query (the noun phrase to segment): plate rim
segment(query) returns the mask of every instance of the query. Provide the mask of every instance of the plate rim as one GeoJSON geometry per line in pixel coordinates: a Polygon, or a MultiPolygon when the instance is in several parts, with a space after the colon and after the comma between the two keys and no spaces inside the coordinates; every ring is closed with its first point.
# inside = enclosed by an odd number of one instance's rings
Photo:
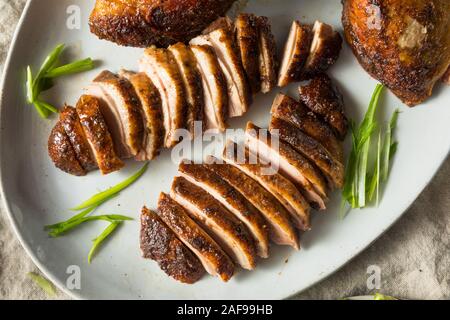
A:
{"type": "MultiPolygon", "coordinates": [[[[340,270],[369,247],[391,228],[406,212],[415,202],[434,178],[450,154],[450,144],[447,149],[447,153],[438,161],[434,169],[434,173],[420,186],[418,194],[406,205],[401,209],[401,213],[397,215],[387,224],[386,228],[375,237],[351,253],[348,259],[325,272],[309,284],[303,288],[285,296],[281,299],[288,299],[303,292],[326,279],[340,270]]],[[[20,243],[22,247],[33,262],[45,276],[48,279],[60,290],[71,298],[80,300],[84,299],[82,295],[74,291],[67,289],[65,285],[47,268],[45,264],[40,262],[36,255],[27,244],[19,230],[18,225],[12,213],[6,194],[2,172],[3,168],[2,143],[0,143],[0,195],[7,216],[13,231],[20,243]]],[[[2,122],[3,113],[2,109],[5,93],[4,89],[9,72],[12,58],[12,54],[16,49],[16,45],[19,35],[30,9],[31,4],[34,0],[27,0],[15,29],[8,51],[4,66],[3,72],[0,83],[0,125],[2,122]]],[[[0,142],[3,138],[0,134],[0,142]]]]}

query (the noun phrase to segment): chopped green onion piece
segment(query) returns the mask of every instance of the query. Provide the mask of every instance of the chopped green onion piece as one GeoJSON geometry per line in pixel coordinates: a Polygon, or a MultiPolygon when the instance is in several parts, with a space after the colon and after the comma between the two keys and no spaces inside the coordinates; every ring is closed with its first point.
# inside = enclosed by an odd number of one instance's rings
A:
{"type": "Polygon", "coordinates": [[[57,295],[54,287],[52,283],[40,275],[32,272],[27,273],[27,275],[31,280],[49,295],[49,296],[54,297],[57,295]]]}
{"type": "Polygon", "coordinates": [[[97,250],[101,244],[109,235],[113,233],[116,229],[122,222],[116,221],[117,222],[112,222],[98,237],[93,240],[93,244],[91,249],[88,255],[88,263],[91,264],[92,258],[97,250]]]}
{"type": "Polygon", "coordinates": [[[93,196],[92,197],[76,207],[71,209],[73,211],[78,211],[96,205],[105,199],[121,191],[126,188],[140,178],[146,171],[148,167],[149,163],[147,162],[140,170],[130,177],[124,181],[109,189],[99,193],[93,196]]]}
{"type": "Polygon", "coordinates": [[[91,70],[95,67],[94,64],[93,60],[90,58],[89,58],[81,60],[58,67],[55,68],[47,72],[45,75],[46,78],[52,78],[69,75],[72,74],[91,70]]]}
{"type": "Polygon", "coordinates": [[[27,95],[27,99],[28,103],[32,104],[34,100],[33,85],[33,80],[31,68],[30,66],[27,66],[26,74],[27,78],[26,83],[27,95]]]}
{"type": "Polygon", "coordinates": [[[399,300],[395,298],[394,297],[385,295],[378,293],[377,292],[374,296],[374,300],[399,300]]]}
{"type": "Polygon", "coordinates": [[[69,219],[65,221],[50,225],[45,226],[44,229],[46,230],[58,228],[64,225],[80,219],[83,218],[91,213],[99,207],[104,203],[115,197],[119,195],[119,193],[117,193],[105,199],[94,206],[88,208],[80,213],[75,215],[69,219]]]}
{"type": "Polygon", "coordinates": [[[46,58],[43,63],[33,83],[33,94],[34,92],[33,101],[37,99],[39,92],[40,94],[39,86],[40,88],[41,79],[44,78],[45,74],[54,67],[58,60],[61,54],[64,49],[65,44],[61,44],[57,46],[56,46],[52,51],[46,58]]]}
{"type": "Polygon", "coordinates": [[[391,151],[392,150],[394,145],[395,145],[394,149],[396,149],[396,143],[393,143],[393,134],[396,127],[398,118],[399,111],[397,108],[392,115],[388,126],[385,135],[385,139],[383,147],[383,153],[382,176],[382,180],[385,181],[387,180],[389,173],[389,164],[392,156],[391,151]]]}
{"type": "Polygon", "coordinates": [[[41,108],[45,109],[53,113],[59,113],[59,110],[55,107],[45,102],[41,101],[35,101],[35,103],[33,103],[41,108]]]}
{"type": "Polygon", "coordinates": [[[49,114],[49,111],[46,109],[42,107],[42,106],[35,102],[33,105],[40,116],[40,117],[44,119],[48,118],[49,114]]]}
{"type": "Polygon", "coordinates": [[[381,137],[381,132],[379,132],[378,138],[377,149],[375,165],[374,169],[367,192],[368,192],[367,196],[370,203],[372,201],[374,196],[376,196],[376,206],[378,206],[379,196],[380,174],[381,152],[382,152],[381,143],[382,138],[381,137]]]}
{"type": "Polygon", "coordinates": [[[55,227],[48,233],[52,237],[58,237],[67,232],[86,222],[95,221],[99,221],[101,220],[113,223],[119,221],[127,221],[134,220],[130,217],[119,215],[102,215],[100,216],[92,216],[81,218],[55,227]]]}

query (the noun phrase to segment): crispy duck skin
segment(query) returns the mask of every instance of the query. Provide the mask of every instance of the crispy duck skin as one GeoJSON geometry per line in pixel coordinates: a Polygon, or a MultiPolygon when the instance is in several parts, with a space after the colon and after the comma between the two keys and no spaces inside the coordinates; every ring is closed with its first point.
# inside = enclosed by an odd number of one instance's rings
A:
{"type": "Polygon", "coordinates": [[[308,85],[299,87],[300,99],[306,106],[316,114],[323,118],[333,129],[338,138],[342,140],[345,138],[348,130],[348,120],[345,114],[343,97],[336,86],[332,82],[330,78],[325,74],[322,74],[314,78],[308,85]]]}
{"type": "Polygon", "coordinates": [[[274,100],[271,110],[271,116],[287,122],[299,129],[323,145],[339,163],[344,163],[343,147],[341,142],[336,137],[328,124],[323,121],[302,103],[285,94],[279,93],[274,100]]]}
{"type": "Polygon", "coordinates": [[[315,21],[313,28],[314,35],[312,40],[310,52],[305,64],[303,72],[303,79],[310,79],[315,76],[328,70],[338,59],[342,48],[342,43],[343,41],[341,35],[329,25],[319,21],[315,21]]]}
{"type": "Polygon", "coordinates": [[[161,96],[159,92],[152,82],[145,73],[136,73],[129,71],[121,70],[120,75],[128,80],[132,85],[140,101],[142,117],[144,122],[144,131],[141,150],[138,153],[135,158],[136,160],[141,161],[151,160],[158,156],[164,144],[164,133],[161,96]]]}
{"type": "Polygon", "coordinates": [[[182,162],[179,167],[179,172],[185,179],[203,189],[210,194],[247,226],[254,239],[257,251],[259,257],[267,258],[269,249],[268,228],[265,221],[258,211],[235,189],[219,176],[215,173],[209,170],[206,165],[200,164],[191,164],[186,162],[182,162]]]}
{"type": "Polygon", "coordinates": [[[105,70],[96,77],[88,90],[89,94],[96,96],[101,102],[101,111],[108,126],[111,135],[115,144],[118,155],[122,158],[127,158],[136,156],[141,149],[144,130],[144,126],[141,111],[141,107],[139,99],[136,95],[133,87],[129,81],[110,72],[105,70]]]}
{"type": "Polygon", "coordinates": [[[192,284],[201,279],[205,273],[205,270],[197,257],[179,240],[171,229],[159,218],[157,214],[144,207],[141,214],[140,247],[144,258],[155,260],[159,266],[166,274],[183,283],[192,284]]]}
{"type": "Polygon", "coordinates": [[[83,176],[87,174],[86,170],[82,166],[78,160],[74,149],[69,139],[61,122],[58,122],[52,130],[48,142],[48,153],[56,167],[65,172],[74,175],[79,176],[83,176]]]}
{"type": "Polygon", "coordinates": [[[450,66],[450,0],[387,0],[381,1],[359,0],[344,0],[342,20],[346,39],[363,68],[372,76],[387,86],[407,105],[412,106],[422,103],[430,96],[435,85],[450,66]]]}
{"type": "Polygon", "coordinates": [[[277,47],[276,45],[275,38],[272,32],[270,23],[268,17],[258,17],[259,37],[259,43],[260,53],[259,62],[260,66],[261,86],[261,92],[266,93],[270,92],[274,87],[275,89],[277,83],[278,67],[277,47]]]}
{"type": "Polygon", "coordinates": [[[207,162],[204,166],[210,171],[215,173],[237,190],[257,209],[265,219],[270,228],[269,233],[270,239],[275,243],[281,245],[288,245],[298,250],[299,248],[299,240],[296,232],[290,221],[289,214],[273,195],[266,190],[257,182],[235,167],[229,164],[223,163],[218,159],[212,156],[208,156],[207,162]]]}
{"type": "Polygon", "coordinates": [[[219,243],[228,255],[237,263],[245,269],[250,270],[254,269],[256,262],[256,250],[254,241],[247,228],[243,223],[227,210],[211,195],[182,177],[176,177],[173,182],[171,190],[171,197],[186,209],[192,218],[219,243]]]}
{"type": "MultiPolygon", "coordinates": [[[[246,143],[248,148],[251,153],[257,155],[264,161],[278,164],[281,173],[286,177],[301,187],[301,190],[309,201],[314,204],[318,203],[321,208],[323,208],[321,199],[327,199],[327,186],[325,181],[320,172],[304,157],[275,135],[274,137],[267,131],[260,128],[249,122],[246,129],[246,143]]],[[[309,206],[305,200],[302,205],[293,212],[297,211],[301,214],[305,212],[308,214],[309,206]]]]}
{"type": "Polygon", "coordinates": [[[223,131],[228,127],[227,123],[228,111],[228,97],[227,82],[219,64],[218,60],[213,48],[207,45],[191,45],[191,49],[196,57],[199,69],[202,76],[202,80],[204,91],[204,99],[205,103],[204,116],[206,123],[206,129],[218,129],[219,131],[223,131]]]}
{"type": "Polygon", "coordinates": [[[305,207],[309,208],[304,197],[293,183],[278,172],[278,168],[271,168],[269,171],[267,166],[261,163],[260,159],[256,158],[252,159],[253,154],[249,152],[248,148],[243,145],[238,145],[231,141],[228,141],[223,154],[223,160],[239,169],[250,177],[258,182],[280,202],[289,213],[291,220],[296,227],[301,230],[310,230],[309,211],[305,210],[305,207]]]}
{"type": "Polygon", "coordinates": [[[227,80],[229,91],[229,117],[237,117],[241,116],[247,112],[250,106],[252,97],[250,88],[245,73],[240,56],[239,50],[235,42],[234,31],[229,28],[221,27],[209,33],[208,37],[211,43],[214,48],[222,68],[222,70],[227,80]]]}
{"type": "Polygon", "coordinates": [[[193,138],[195,133],[194,128],[196,121],[203,121],[204,101],[204,95],[201,75],[197,65],[197,61],[191,49],[181,42],[169,47],[169,48],[178,64],[179,69],[183,79],[187,104],[186,127],[190,132],[193,138]]]}
{"type": "Polygon", "coordinates": [[[319,143],[290,124],[282,120],[273,117],[270,124],[271,133],[275,131],[282,141],[284,141],[293,147],[297,151],[302,154],[314,163],[322,172],[327,178],[331,187],[343,188],[345,169],[343,164],[334,160],[333,156],[319,143]]]}
{"type": "Polygon", "coordinates": [[[59,121],[64,128],[65,131],[75,152],[77,158],[82,167],[87,171],[90,171],[98,168],[97,164],[95,160],[90,146],[80,122],[76,109],[70,106],[65,106],[60,113],[60,119],[59,121]]]}
{"type": "Polygon", "coordinates": [[[114,144],[105,121],[101,112],[101,102],[95,97],[87,95],[82,95],[77,104],[76,108],[80,121],[101,173],[105,175],[123,168],[124,164],[118,157],[114,148],[114,144]]]}
{"type": "Polygon", "coordinates": [[[139,65],[140,71],[146,73],[158,89],[160,93],[162,101],[162,105],[165,133],[164,141],[167,148],[171,148],[178,143],[180,138],[177,134],[177,130],[186,128],[186,100],[183,80],[180,70],[172,53],[166,49],[160,49],[152,47],[145,50],[144,55],[141,59],[139,65]]]}
{"type": "Polygon", "coordinates": [[[302,24],[298,21],[294,21],[291,27],[290,33],[284,49],[284,55],[282,59],[278,81],[278,86],[281,87],[287,86],[289,83],[301,81],[303,78],[303,70],[310,53],[311,45],[313,37],[313,34],[311,26],[302,24]]]}
{"type": "Polygon", "coordinates": [[[161,47],[166,47],[177,42],[185,42],[201,33],[204,28],[219,17],[225,14],[236,0],[170,0],[166,1],[154,0],[97,0],[89,21],[91,32],[95,34],[101,39],[105,39],[122,45],[140,47],[147,47],[154,45],[161,47]]]}
{"type": "Polygon", "coordinates": [[[259,67],[259,58],[260,54],[259,43],[259,30],[257,17],[253,14],[241,13],[237,18],[235,22],[236,36],[236,40],[238,45],[243,66],[253,93],[255,94],[261,91],[261,77],[259,67]]]}
{"type": "Polygon", "coordinates": [[[206,271],[213,276],[219,276],[223,281],[227,282],[234,275],[234,265],[232,261],[216,242],[199,226],[191,219],[185,209],[166,194],[162,193],[159,198],[157,214],[161,219],[176,235],[199,259],[206,271]]]}

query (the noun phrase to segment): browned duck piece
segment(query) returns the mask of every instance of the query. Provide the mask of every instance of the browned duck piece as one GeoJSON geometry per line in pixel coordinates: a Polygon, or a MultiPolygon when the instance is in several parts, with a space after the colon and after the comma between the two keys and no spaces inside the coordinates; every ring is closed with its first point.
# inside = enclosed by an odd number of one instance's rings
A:
{"type": "Polygon", "coordinates": [[[270,239],[275,243],[281,245],[288,245],[298,250],[299,248],[299,240],[296,232],[290,221],[289,214],[273,195],[266,190],[261,185],[234,166],[224,163],[220,160],[212,156],[209,156],[205,165],[206,168],[215,173],[237,190],[257,209],[265,219],[270,228],[269,233],[270,239]]]}
{"type": "Polygon", "coordinates": [[[272,164],[273,167],[270,168],[261,162],[256,155],[250,153],[247,147],[243,145],[238,145],[229,140],[223,154],[223,160],[237,168],[259,183],[279,201],[289,213],[292,221],[296,227],[302,230],[310,230],[309,210],[309,206],[306,202],[304,197],[293,183],[278,172],[277,164],[272,164]]]}
{"type": "Polygon", "coordinates": [[[135,159],[141,161],[151,160],[158,156],[164,145],[164,132],[162,108],[162,103],[160,93],[145,73],[136,73],[124,70],[121,70],[120,75],[128,80],[132,85],[140,101],[142,117],[144,122],[144,129],[141,149],[136,156],[135,159]]]}
{"type": "Polygon", "coordinates": [[[204,91],[204,99],[205,103],[204,114],[204,119],[206,122],[206,129],[216,129],[223,132],[227,127],[228,109],[228,97],[227,82],[219,64],[219,62],[213,48],[207,45],[191,45],[191,48],[197,60],[198,66],[201,74],[204,91]]]}
{"type": "Polygon", "coordinates": [[[292,98],[287,95],[280,93],[275,97],[271,110],[271,116],[286,121],[323,145],[339,163],[344,163],[343,147],[341,142],[336,137],[328,124],[321,119],[313,112],[301,103],[292,98]]]}
{"type": "Polygon", "coordinates": [[[192,284],[201,279],[206,272],[199,259],[178,239],[173,231],[161,220],[156,213],[144,207],[141,214],[140,247],[144,258],[155,260],[159,266],[166,274],[183,283],[192,284]]]}
{"type": "Polygon", "coordinates": [[[145,73],[151,79],[161,95],[165,134],[164,140],[166,148],[170,148],[178,143],[180,139],[177,130],[186,128],[186,99],[183,79],[180,70],[172,53],[168,49],[148,48],[141,59],[139,65],[140,71],[145,73]]]}
{"type": "Polygon", "coordinates": [[[302,24],[298,21],[294,21],[291,27],[287,42],[285,46],[278,79],[278,86],[281,87],[287,86],[289,83],[301,81],[304,77],[303,73],[306,62],[310,54],[310,50],[313,37],[313,34],[311,26],[302,24]]]}
{"type": "Polygon", "coordinates": [[[268,17],[258,17],[259,37],[259,46],[260,52],[259,61],[260,65],[261,87],[261,92],[266,93],[270,92],[275,87],[277,82],[278,68],[279,66],[277,54],[277,48],[275,38],[272,32],[270,23],[268,17]]]}
{"type": "Polygon", "coordinates": [[[69,106],[65,106],[60,113],[60,119],[59,121],[64,128],[65,131],[75,152],[75,154],[82,167],[87,171],[90,171],[98,168],[90,146],[85,133],[80,122],[77,112],[75,108],[69,106]]]}
{"type": "Polygon", "coordinates": [[[192,218],[219,243],[228,255],[237,263],[245,269],[250,270],[254,269],[256,262],[256,251],[255,244],[251,235],[246,226],[231,213],[222,206],[212,195],[181,177],[176,177],[173,182],[171,193],[171,197],[185,208],[192,218]]]}
{"type": "Polygon", "coordinates": [[[236,36],[237,45],[238,45],[243,66],[253,93],[255,94],[261,92],[261,78],[259,66],[260,49],[259,46],[259,34],[258,17],[252,14],[242,13],[237,17],[235,22],[236,36]]]}
{"type": "Polygon", "coordinates": [[[313,78],[311,82],[307,85],[299,87],[300,99],[306,106],[316,114],[323,118],[333,129],[338,138],[342,140],[345,138],[348,130],[348,120],[345,114],[345,111],[343,97],[338,88],[334,85],[329,77],[325,74],[321,74],[313,78]]]}
{"type": "Polygon", "coordinates": [[[65,172],[74,175],[79,176],[83,176],[87,174],[86,170],[82,166],[78,160],[74,149],[71,143],[69,138],[66,133],[62,124],[59,121],[52,130],[48,142],[48,153],[56,167],[65,172]]]}
{"type": "Polygon", "coordinates": [[[391,89],[403,102],[410,106],[420,104],[430,96],[435,85],[448,69],[450,65],[450,0],[386,0],[382,1],[360,0],[344,0],[343,5],[343,11],[342,20],[346,39],[363,68],[371,75],[391,89]]]}
{"type": "Polygon", "coordinates": [[[185,209],[166,194],[162,193],[159,198],[157,214],[161,219],[192,252],[198,257],[206,271],[213,276],[218,276],[225,282],[231,279],[234,273],[234,265],[232,261],[217,243],[199,226],[191,219],[185,209]]]}
{"type": "Polygon", "coordinates": [[[117,171],[124,167],[124,163],[119,158],[116,153],[111,135],[110,134],[104,118],[101,112],[101,101],[94,97],[87,95],[82,95],[77,104],[76,109],[82,126],[99,168],[102,174],[108,174],[112,172],[117,171]]]}
{"type": "Polygon", "coordinates": [[[336,161],[330,153],[319,143],[290,124],[278,118],[272,118],[270,125],[271,132],[279,136],[280,140],[288,143],[291,147],[304,156],[317,166],[326,177],[331,188],[337,187],[338,188],[342,188],[344,183],[345,167],[341,162],[336,161]]]}
{"type": "Polygon", "coordinates": [[[91,31],[101,39],[105,39],[122,45],[140,47],[148,47],[153,45],[166,47],[177,42],[186,42],[202,32],[204,28],[219,17],[225,14],[235,0],[168,0],[164,1],[156,0],[97,0],[90,16],[89,23],[91,31]]]}
{"type": "Polygon", "coordinates": [[[245,199],[245,197],[214,172],[208,170],[207,166],[203,164],[194,164],[182,162],[178,168],[180,175],[193,184],[203,189],[213,196],[217,200],[230,212],[245,224],[252,235],[256,246],[258,255],[264,258],[268,257],[269,244],[268,239],[268,228],[265,221],[258,211],[245,199]]]}
{"type": "MultiPolygon", "coordinates": [[[[194,137],[195,121],[203,121],[204,105],[204,93],[202,83],[202,77],[197,65],[197,61],[191,49],[183,43],[178,43],[169,47],[169,49],[177,62],[183,81],[185,90],[187,106],[186,123],[186,127],[190,132],[193,139],[194,137]]],[[[202,132],[205,126],[200,126],[202,132]]],[[[196,133],[201,135],[201,132],[196,133]]]]}
{"type": "Polygon", "coordinates": [[[129,81],[114,74],[109,71],[103,71],[94,79],[92,85],[88,88],[88,93],[96,97],[101,101],[101,111],[107,124],[118,153],[121,158],[128,158],[136,156],[141,149],[144,130],[144,125],[141,113],[141,107],[139,99],[129,81]]]}

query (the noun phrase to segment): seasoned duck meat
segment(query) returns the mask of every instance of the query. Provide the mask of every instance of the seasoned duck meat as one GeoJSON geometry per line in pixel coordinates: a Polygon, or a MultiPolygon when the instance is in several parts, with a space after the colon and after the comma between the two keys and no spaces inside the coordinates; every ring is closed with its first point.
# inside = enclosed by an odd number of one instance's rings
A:
{"type": "Polygon", "coordinates": [[[213,276],[218,276],[225,282],[232,278],[234,271],[234,265],[232,261],[215,241],[199,226],[191,219],[185,209],[166,194],[162,193],[159,198],[157,214],[161,219],[176,235],[199,259],[206,271],[213,276]]]}
{"type": "Polygon", "coordinates": [[[308,85],[299,87],[300,99],[308,108],[321,117],[331,126],[339,139],[343,140],[347,134],[348,128],[348,120],[345,115],[343,96],[332,82],[330,78],[325,74],[322,74],[314,78],[308,85]]]}
{"type": "Polygon", "coordinates": [[[333,187],[342,188],[344,183],[345,168],[341,162],[336,161],[330,153],[319,143],[290,124],[278,118],[272,118],[270,125],[270,130],[278,135],[281,140],[287,142],[296,150],[314,163],[322,172],[327,178],[330,186],[333,187]]]}
{"type": "Polygon", "coordinates": [[[341,35],[329,25],[320,21],[316,21],[313,27],[313,32],[314,34],[311,45],[310,53],[304,67],[303,76],[304,79],[310,79],[315,76],[326,71],[336,62],[339,57],[343,41],[341,35]]]}
{"type": "Polygon", "coordinates": [[[190,132],[193,139],[195,134],[194,130],[196,120],[203,122],[204,102],[204,95],[202,83],[202,77],[198,68],[196,59],[193,53],[189,47],[182,43],[178,43],[169,47],[169,48],[178,64],[183,81],[185,90],[187,106],[186,127],[190,132]]]}
{"type": "Polygon", "coordinates": [[[101,111],[101,101],[93,96],[83,95],[80,98],[76,106],[76,109],[82,126],[98,166],[102,174],[108,174],[112,172],[120,170],[124,165],[117,155],[114,146],[113,141],[101,111]]]}
{"type": "Polygon", "coordinates": [[[260,54],[259,43],[259,33],[258,20],[256,16],[252,14],[241,13],[237,18],[235,22],[237,46],[238,45],[243,66],[253,93],[255,94],[261,91],[261,77],[259,67],[259,58],[260,54]]]}
{"type": "Polygon", "coordinates": [[[141,149],[135,158],[139,161],[151,160],[158,156],[164,144],[164,132],[161,97],[159,92],[152,82],[145,73],[138,73],[122,70],[119,74],[128,80],[134,88],[142,108],[142,117],[144,121],[144,130],[141,149]]]}
{"type": "Polygon", "coordinates": [[[48,142],[48,153],[55,166],[61,170],[67,173],[78,176],[83,176],[87,174],[86,170],[82,166],[78,160],[74,149],[69,139],[61,122],[58,122],[52,130],[48,142]]]}
{"type": "Polygon", "coordinates": [[[302,230],[310,230],[309,212],[307,204],[304,197],[293,183],[279,173],[272,169],[272,172],[266,170],[267,168],[258,158],[252,159],[248,148],[242,145],[238,145],[231,141],[228,141],[223,156],[223,160],[239,169],[250,177],[258,182],[280,202],[289,213],[292,221],[296,227],[302,230]]]}
{"type": "Polygon", "coordinates": [[[59,121],[63,127],[66,133],[75,152],[76,157],[81,165],[86,171],[90,171],[97,168],[97,164],[95,160],[90,146],[80,122],[77,112],[75,108],[66,105],[60,113],[60,119],[59,121]]]}
{"type": "Polygon", "coordinates": [[[276,85],[277,81],[278,70],[278,66],[277,49],[274,35],[272,33],[271,26],[268,17],[258,17],[259,37],[259,47],[260,51],[259,62],[260,66],[261,86],[261,92],[266,93],[270,92],[276,85]]]}
{"type": "Polygon", "coordinates": [[[245,73],[240,56],[239,50],[235,43],[234,32],[228,28],[220,28],[209,33],[208,37],[217,55],[224,74],[227,80],[229,92],[229,117],[237,117],[241,116],[247,112],[250,106],[252,97],[251,92],[245,73]]]}
{"type": "Polygon", "coordinates": [[[326,200],[327,194],[327,188],[326,183],[319,171],[306,159],[287,144],[280,140],[277,135],[271,135],[266,129],[262,130],[249,121],[245,133],[247,145],[250,152],[258,156],[264,161],[278,164],[280,170],[285,176],[289,178],[297,184],[302,187],[302,190],[310,201],[314,203],[314,199],[320,197],[326,200]]]}
{"type": "Polygon", "coordinates": [[[145,50],[144,54],[140,61],[139,65],[140,71],[145,73],[153,82],[158,89],[161,95],[165,134],[164,140],[166,148],[170,148],[178,143],[180,138],[177,134],[177,130],[185,128],[186,124],[186,100],[183,79],[173,54],[168,49],[160,49],[152,47],[145,50]]]}
{"type": "Polygon", "coordinates": [[[271,116],[283,120],[289,123],[302,131],[307,135],[314,139],[324,146],[339,163],[344,163],[343,147],[341,142],[338,140],[329,126],[313,112],[301,103],[292,98],[287,95],[281,93],[276,96],[271,109],[271,116]]]}
{"type": "Polygon", "coordinates": [[[217,200],[228,210],[232,213],[245,224],[252,235],[257,249],[257,252],[260,257],[267,258],[269,245],[268,240],[268,229],[265,221],[258,211],[235,189],[215,173],[209,170],[206,165],[200,164],[191,164],[184,162],[180,164],[179,169],[180,175],[193,184],[203,189],[213,196],[217,200]]]}
{"type": "MultiPolygon", "coordinates": [[[[266,130],[262,130],[249,121],[246,131],[246,141],[249,151],[267,162],[276,163],[279,167],[281,173],[286,177],[301,187],[301,190],[309,201],[314,204],[318,204],[323,208],[321,199],[327,199],[327,188],[326,183],[321,174],[307,159],[278,138],[278,136],[273,136],[266,130]]],[[[292,214],[298,214],[301,216],[308,215],[309,209],[309,204],[305,200],[298,206],[293,208],[292,214]]]]}
{"type": "Polygon", "coordinates": [[[245,269],[250,270],[254,269],[256,262],[256,250],[253,238],[245,225],[231,213],[227,210],[210,194],[181,177],[176,177],[173,182],[171,193],[171,197],[186,209],[193,219],[216,240],[233,260],[245,269]]]}
{"type": "Polygon", "coordinates": [[[201,279],[205,273],[205,270],[197,257],[179,240],[171,229],[159,218],[157,214],[144,207],[141,214],[140,247],[144,258],[155,260],[159,266],[166,274],[183,283],[192,284],[201,279]]]}
{"type": "Polygon", "coordinates": [[[450,85],[450,66],[449,68],[446,72],[442,78],[442,80],[445,84],[450,85]]]}
{"type": "Polygon", "coordinates": [[[297,82],[304,79],[303,73],[303,69],[309,56],[313,37],[312,29],[310,25],[304,25],[297,21],[294,21],[293,23],[285,46],[278,79],[278,86],[281,87],[287,86],[290,82],[297,82]]]}
{"type": "Polygon", "coordinates": [[[412,106],[422,103],[430,96],[435,85],[450,66],[450,0],[387,0],[383,1],[355,0],[344,0],[342,21],[346,39],[363,68],[372,76],[387,86],[407,105],[412,106]]]}
{"type": "Polygon", "coordinates": [[[101,111],[109,129],[116,147],[116,151],[121,158],[129,158],[137,155],[141,149],[144,130],[140,102],[132,86],[129,81],[114,74],[108,71],[103,71],[94,79],[92,84],[88,90],[89,94],[98,98],[101,102],[101,111]]]}
{"type": "Polygon", "coordinates": [[[257,182],[235,167],[226,163],[222,163],[219,159],[209,156],[205,165],[208,170],[215,173],[239,192],[262,214],[270,228],[269,233],[270,239],[275,243],[281,245],[288,245],[298,250],[299,246],[298,236],[290,221],[289,214],[273,195],[267,191],[257,182]]]}
{"type": "Polygon", "coordinates": [[[235,29],[234,23],[230,17],[226,16],[222,17],[220,17],[214,21],[202,31],[202,35],[207,35],[213,31],[214,31],[221,28],[225,28],[231,31],[235,29]]]}
{"type": "Polygon", "coordinates": [[[211,46],[203,45],[191,45],[191,48],[197,60],[198,66],[201,74],[204,91],[204,102],[205,100],[204,116],[206,123],[206,129],[217,129],[220,131],[224,131],[227,127],[228,105],[228,100],[227,83],[214,50],[211,46]]]}
{"type": "Polygon", "coordinates": [[[231,6],[235,0],[168,0],[164,1],[156,0],[97,0],[89,21],[91,32],[95,34],[100,38],[115,42],[121,45],[140,47],[148,47],[154,45],[161,47],[166,47],[177,42],[185,42],[201,33],[204,28],[219,17],[224,15],[231,6]]]}

